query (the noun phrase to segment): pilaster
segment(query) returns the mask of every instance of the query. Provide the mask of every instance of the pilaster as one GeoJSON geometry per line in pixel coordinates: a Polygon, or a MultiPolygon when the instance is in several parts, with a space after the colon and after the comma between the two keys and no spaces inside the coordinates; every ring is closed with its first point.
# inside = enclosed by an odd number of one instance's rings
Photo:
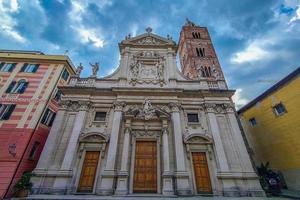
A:
{"type": "Polygon", "coordinates": [[[176,177],[176,193],[179,195],[191,195],[191,186],[189,182],[189,177],[186,168],[183,142],[181,122],[180,117],[180,107],[178,104],[174,103],[170,103],[171,112],[172,112],[171,116],[174,135],[175,152],[176,164],[175,179],[176,177]]]}
{"type": "MultiPolygon", "coordinates": [[[[67,173],[71,173],[72,171],[72,165],[74,157],[76,153],[76,150],[78,146],[78,140],[83,127],[84,127],[85,120],[87,112],[90,106],[90,103],[88,102],[79,101],[78,104],[78,112],[76,116],[74,124],[68,144],[66,149],[65,154],[60,170],[67,173]]],[[[55,180],[53,187],[58,189],[62,188],[68,188],[68,184],[69,178],[63,177],[57,177],[55,180]]]]}
{"type": "Polygon", "coordinates": [[[114,111],[112,127],[111,133],[108,150],[106,163],[105,168],[102,174],[101,185],[99,191],[95,191],[98,193],[104,195],[109,195],[113,194],[114,186],[114,181],[116,176],[116,172],[115,167],[117,150],[118,144],[120,125],[121,125],[122,111],[125,104],[124,102],[115,102],[114,105],[114,111]]]}
{"type": "Polygon", "coordinates": [[[162,134],[163,138],[163,172],[162,176],[163,180],[163,186],[162,193],[165,195],[172,195],[174,194],[173,185],[173,175],[170,171],[170,161],[169,146],[168,129],[167,131],[168,125],[167,120],[163,120],[162,134]]]}
{"type": "Polygon", "coordinates": [[[131,120],[129,119],[127,119],[125,123],[125,125],[124,140],[122,152],[121,168],[119,172],[118,173],[117,188],[115,193],[118,195],[124,195],[128,194],[128,178],[129,174],[128,169],[128,164],[129,148],[130,144],[131,120]]]}

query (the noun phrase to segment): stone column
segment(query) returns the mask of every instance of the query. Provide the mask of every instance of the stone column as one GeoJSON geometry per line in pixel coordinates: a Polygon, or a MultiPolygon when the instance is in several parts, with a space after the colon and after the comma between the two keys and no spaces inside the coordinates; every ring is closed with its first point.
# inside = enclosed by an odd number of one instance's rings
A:
{"type": "Polygon", "coordinates": [[[63,125],[64,120],[66,111],[66,105],[60,105],[60,107],[56,114],[56,116],[51,128],[42,152],[40,158],[36,167],[35,171],[45,170],[50,167],[48,166],[52,163],[49,163],[50,161],[53,157],[52,156],[53,152],[56,147],[57,141],[57,137],[61,134],[60,131],[63,125]]]}
{"type": "Polygon", "coordinates": [[[62,102],[61,101],[59,110],[57,111],[55,119],[53,123],[49,134],[45,144],[39,160],[37,165],[34,171],[35,176],[32,177],[31,180],[33,184],[33,188],[32,189],[33,193],[34,193],[38,192],[39,188],[43,182],[45,177],[47,173],[47,171],[51,164],[51,160],[53,159],[54,154],[54,150],[56,147],[57,142],[58,138],[61,133],[61,129],[63,125],[66,112],[67,104],[66,102],[62,102]]]}
{"type": "MultiPolygon", "coordinates": [[[[72,164],[78,145],[78,140],[83,127],[84,127],[85,120],[87,111],[89,108],[89,102],[78,102],[79,104],[78,112],[76,115],[75,121],[73,127],[68,144],[66,149],[64,158],[61,167],[60,171],[65,174],[67,173],[67,174],[71,173],[72,169],[72,164]]],[[[68,183],[69,179],[64,177],[60,178],[57,177],[54,183],[54,188],[63,188],[68,186],[68,183]]]]}
{"type": "Polygon", "coordinates": [[[215,113],[217,107],[216,104],[207,103],[209,104],[205,104],[206,111],[208,115],[209,120],[214,143],[214,149],[216,154],[216,158],[218,162],[219,166],[217,174],[217,177],[222,180],[223,186],[223,194],[226,196],[234,196],[239,193],[236,189],[234,180],[226,177],[231,176],[233,175],[230,171],[222,140],[220,131],[217,119],[215,113]]]}
{"type": "Polygon", "coordinates": [[[163,175],[162,173],[163,181],[163,189],[162,193],[165,195],[173,195],[174,193],[173,186],[173,182],[172,178],[173,174],[170,171],[170,159],[169,148],[169,144],[168,129],[167,131],[168,125],[167,120],[163,120],[162,134],[163,144],[163,175]]]}
{"type": "Polygon", "coordinates": [[[131,130],[130,128],[131,124],[131,120],[129,119],[127,119],[125,125],[124,140],[122,152],[121,168],[118,174],[118,179],[116,192],[115,193],[119,195],[123,195],[128,194],[128,178],[129,174],[128,169],[128,158],[129,154],[130,138],[130,134],[131,130]]]}
{"type": "Polygon", "coordinates": [[[233,107],[227,105],[227,115],[229,119],[233,137],[238,151],[240,156],[240,162],[243,167],[243,173],[247,178],[247,192],[251,194],[251,196],[265,196],[264,192],[259,183],[259,180],[257,175],[254,171],[249,155],[247,151],[245,143],[240,130],[235,112],[233,107]]]}
{"type": "Polygon", "coordinates": [[[176,162],[176,172],[175,170],[176,184],[177,194],[180,195],[190,195],[191,193],[191,187],[189,182],[189,178],[188,174],[186,170],[183,141],[182,134],[182,129],[181,125],[180,114],[179,105],[172,103],[170,105],[172,112],[171,116],[174,135],[175,152],[176,162]]]}
{"type": "Polygon", "coordinates": [[[119,135],[120,124],[121,126],[122,111],[124,106],[124,102],[115,102],[114,105],[114,111],[112,127],[109,144],[106,163],[105,168],[102,174],[101,184],[100,189],[96,192],[105,195],[110,195],[113,193],[114,179],[116,175],[115,166],[118,143],[119,135]]]}
{"type": "Polygon", "coordinates": [[[227,115],[229,119],[233,137],[235,141],[236,146],[240,156],[240,161],[242,165],[244,170],[247,172],[253,172],[254,174],[254,170],[251,163],[249,155],[247,151],[246,146],[243,139],[237,120],[236,116],[234,112],[234,108],[230,106],[226,108],[227,114],[227,115]]]}
{"type": "Polygon", "coordinates": [[[229,170],[229,166],[227,160],[227,159],[223,145],[222,141],[218,124],[214,111],[214,109],[210,107],[210,108],[207,107],[206,111],[207,111],[211,129],[212,134],[214,142],[215,151],[216,151],[217,158],[219,165],[220,172],[228,172],[229,170]]]}

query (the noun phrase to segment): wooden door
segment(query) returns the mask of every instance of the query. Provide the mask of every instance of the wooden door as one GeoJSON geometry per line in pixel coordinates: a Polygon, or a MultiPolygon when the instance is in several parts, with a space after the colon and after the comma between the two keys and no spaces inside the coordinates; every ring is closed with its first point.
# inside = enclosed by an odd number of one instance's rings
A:
{"type": "Polygon", "coordinates": [[[194,173],[196,182],[197,192],[200,193],[211,193],[212,191],[209,173],[206,157],[206,154],[203,152],[193,152],[192,154],[192,158],[194,170],[194,173]]]}
{"type": "Polygon", "coordinates": [[[136,144],[135,160],[134,173],[134,178],[133,191],[139,193],[137,192],[148,193],[156,193],[157,191],[157,143],[154,141],[137,141],[136,144]]]}
{"type": "Polygon", "coordinates": [[[98,151],[87,151],[85,155],[85,157],[82,169],[78,188],[78,192],[92,192],[93,190],[94,182],[96,174],[99,157],[100,152],[98,151]]]}

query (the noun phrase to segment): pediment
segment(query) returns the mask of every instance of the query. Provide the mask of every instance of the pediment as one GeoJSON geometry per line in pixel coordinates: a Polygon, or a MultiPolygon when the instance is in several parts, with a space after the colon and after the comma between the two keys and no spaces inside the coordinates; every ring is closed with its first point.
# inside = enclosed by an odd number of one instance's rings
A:
{"type": "Polygon", "coordinates": [[[120,43],[120,47],[125,46],[174,46],[175,48],[176,44],[175,41],[174,41],[170,38],[164,38],[154,34],[150,33],[145,33],[143,34],[135,37],[129,38],[127,38],[120,43]]]}

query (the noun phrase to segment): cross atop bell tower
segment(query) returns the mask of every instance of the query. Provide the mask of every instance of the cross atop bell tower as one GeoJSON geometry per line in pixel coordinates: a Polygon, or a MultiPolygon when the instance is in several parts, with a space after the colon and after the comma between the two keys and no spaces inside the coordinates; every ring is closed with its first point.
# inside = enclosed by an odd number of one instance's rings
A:
{"type": "Polygon", "coordinates": [[[181,65],[181,70],[185,76],[191,79],[196,79],[212,81],[219,80],[224,80],[224,77],[216,54],[209,34],[207,28],[196,25],[188,19],[186,19],[186,22],[182,28],[180,34],[178,51],[181,65]]]}

